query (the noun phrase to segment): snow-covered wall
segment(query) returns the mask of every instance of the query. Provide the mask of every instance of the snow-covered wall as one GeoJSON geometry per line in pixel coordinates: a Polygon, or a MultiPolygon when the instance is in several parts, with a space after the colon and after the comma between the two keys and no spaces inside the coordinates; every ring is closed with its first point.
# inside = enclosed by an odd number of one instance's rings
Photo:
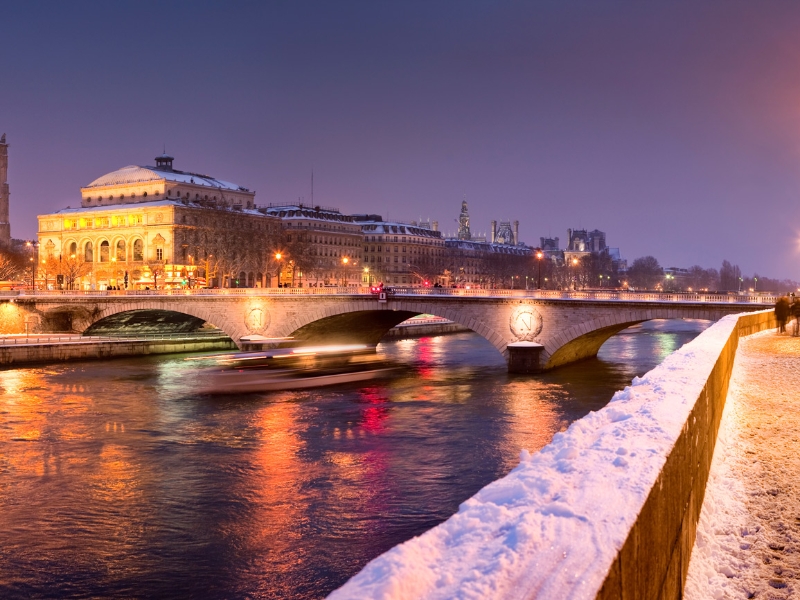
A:
{"type": "Polygon", "coordinates": [[[507,476],[489,485],[462,504],[458,512],[442,524],[374,559],[358,574],[329,597],[333,600],[349,599],[554,598],[562,599],[679,597],[687,569],[738,338],[775,325],[772,311],[725,317],[668,358],[663,363],[615,395],[606,407],[576,422],[533,457],[523,449],[519,466],[507,476]]]}

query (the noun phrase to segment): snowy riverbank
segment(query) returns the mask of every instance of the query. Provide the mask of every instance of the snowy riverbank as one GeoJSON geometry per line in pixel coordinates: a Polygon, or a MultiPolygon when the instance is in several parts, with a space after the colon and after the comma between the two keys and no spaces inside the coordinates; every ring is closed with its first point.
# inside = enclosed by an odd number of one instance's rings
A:
{"type": "MultiPolygon", "coordinates": [[[[376,558],[330,598],[595,598],[603,587],[622,587],[620,572],[636,563],[636,581],[626,580],[626,589],[650,591],[673,581],[666,572],[677,554],[677,577],[680,582],[680,557],[684,518],[694,518],[690,497],[697,467],[712,443],[718,417],[714,417],[714,403],[723,402],[740,324],[736,315],[724,318],[623,391],[617,392],[606,407],[576,422],[533,457],[523,449],[519,467],[463,503],[457,513],[442,524],[376,558]],[[624,565],[621,551],[642,518],[641,544],[637,541],[624,565]],[[646,544],[655,540],[665,547],[654,553],[646,544]]],[[[767,318],[753,315],[749,326],[760,327],[767,318]]]]}

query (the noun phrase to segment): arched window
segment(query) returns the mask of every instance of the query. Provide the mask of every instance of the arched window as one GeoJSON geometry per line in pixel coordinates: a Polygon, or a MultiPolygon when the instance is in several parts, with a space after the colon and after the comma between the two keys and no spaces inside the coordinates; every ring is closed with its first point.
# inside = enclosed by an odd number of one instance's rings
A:
{"type": "Polygon", "coordinates": [[[100,251],[99,262],[108,262],[110,258],[110,246],[109,241],[105,240],[100,243],[100,251]]]}
{"type": "Polygon", "coordinates": [[[115,254],[117,261],[125,261],[125,240],[119,240],[116,245],[116,252],[115,254]]]}
{"type": "Polygon", "coordinates": [[[92,242],[90,241],[86,243],[84,253],[84,258],[85,262],[93,262],[93,249],[92,242]]]}
{"type": "Polygon", "coordinates": [[[133,244],[133,261],[143,261],[143,241],[140,239],[136,239],[133,244]]]}
{"type": "Polygon", "coordinates": [[[76,242],[72,242],[69,246],[69,256],[73,256],[77,255],[77,244],[76,242]]]}

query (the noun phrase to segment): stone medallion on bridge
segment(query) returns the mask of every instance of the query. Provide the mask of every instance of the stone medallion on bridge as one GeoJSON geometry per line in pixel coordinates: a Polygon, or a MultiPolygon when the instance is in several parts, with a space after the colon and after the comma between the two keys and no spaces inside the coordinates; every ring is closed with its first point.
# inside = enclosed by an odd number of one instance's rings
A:
{"type": "Polygon", "coordinates": [[[540,333],[543,327],[543,321],[542,317],[538,311],[532,307],[528,306],[524,306],[515,310],[510,317],[509,324],[512,334],[516,337],[518,341],[535,341],[536,336],[540,333]]]}
{"type": "Polygon", "coordinates": [[[270,313],[262,308],[257,307],[251,309],[247,312],[244,320],[245,326],[250,333],[261,333],[267,329],[270,323],[270,313]]]}

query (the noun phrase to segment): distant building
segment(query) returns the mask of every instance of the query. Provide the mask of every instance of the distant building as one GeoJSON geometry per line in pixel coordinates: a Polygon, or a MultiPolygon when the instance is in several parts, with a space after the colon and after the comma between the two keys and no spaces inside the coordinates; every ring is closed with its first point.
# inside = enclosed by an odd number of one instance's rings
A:
{"type": "Polygon", "coordinates": [[[575,261],[580,262],[583,257],[593,255],[598,256],[605,255],[609,257],[612,269],[623,274],[627,268],[627,263],[621,256],[619,248],[610,248],[606,242],[606,233],[596,229],[591,231],[583,229],[568,229],[567,246],[563,252],[563,260],[565,264],[576,264],[575,261]]]}
{"type": "Polygon", "coordinates": [[[487,287],[498,284],[506,278],[513,284],[515,280],[509,279],[524,271],[522,267],[532,254],[531,248],[519,242],[519,221],[500,221],[491,221],[489,241],[484,237],[471,236],[469,229],[469,218],[466,201],[464,200],[459,218],[459,229],[457,237],[445,239],[445,254],[443,276],[443,285],[465,287],[487,287]]]}
{"type": "Polygon", "coordinates": [[[6,141],[6,134],[0,135],[0,247],[8,246],[11,242],[10,222],[9,218],[10,198],[10,194],[8,180],[8,145],[6,141]]]}
{"type": "MultiPolygon", "coordinates": [[[[362,269],[362,282],[367,285],[380,282],[393,285],[432,285],[440,281],[444,262],[445,242],[436,222],[412,222],[384,221],[380,215],[370,214],[357,214],[352,217],[360,224],[363,236],[364,258],[362,269]]],[[[465,233],[469,235],[469,222],[467,214],[464,223],[465,233]]],[[[462,205],[462,215],[466,215],[466,201],[462,205]]]]}
{"type": "Polygon", "coordinates": [[[564,258],[559,248],[559,237],[551,238],[540,237],[540,244],[539,246],[547,257],[552,260],[564,258]]]}
{"type": "Polygon", "coordinates": [[[283,227],[283,247],[285,255],[280,266],[280,284],[285,285],[305,286],[338,285],[359,285],[362,259],[362,238],[361,225],[351,216],[342,214],[338,208],[312,206],[301,203],[271,204],[261,209],[268,215],[280,219],[283,227]]]}

